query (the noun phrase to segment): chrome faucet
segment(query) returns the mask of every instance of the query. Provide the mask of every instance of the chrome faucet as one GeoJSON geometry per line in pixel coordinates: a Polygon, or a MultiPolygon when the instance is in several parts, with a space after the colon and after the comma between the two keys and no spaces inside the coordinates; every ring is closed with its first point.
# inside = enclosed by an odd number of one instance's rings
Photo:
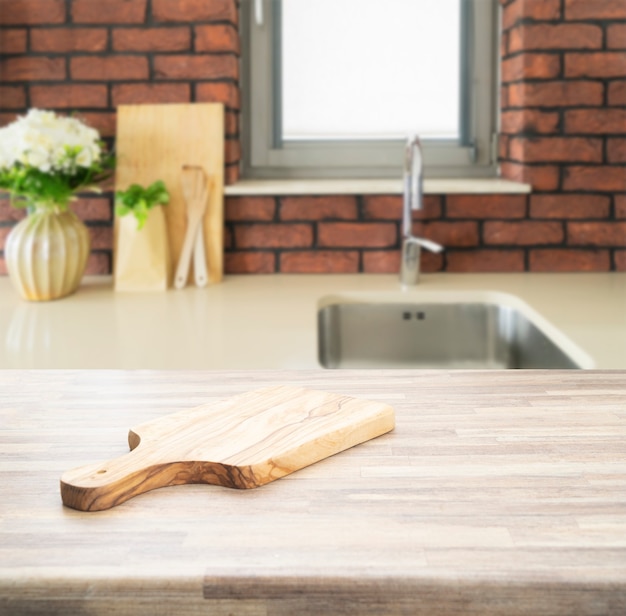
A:
{"type": "Polygon", "coordinates": [[[405,159],[403,180],[404,184],[404,191],[402,225],[402,235],[400,279],[402,285],[414,285],[418,282],[420,270],[420,251],[422,247],[433,252],[440,252],[445,248],[437,243],[423,238],[412,236],[412,210],[423,210],[423,160],[420,139],[415,135],[408,138],[405,153],[405,159]]]}

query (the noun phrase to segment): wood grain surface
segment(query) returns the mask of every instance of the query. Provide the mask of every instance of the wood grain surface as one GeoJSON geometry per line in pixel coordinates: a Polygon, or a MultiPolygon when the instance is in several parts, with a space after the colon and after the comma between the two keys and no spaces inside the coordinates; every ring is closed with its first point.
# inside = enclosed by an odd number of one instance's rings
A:
{"type": "Polygon", "coordinates": [[[89,371],[0,371],[0,615],[186,614],[250,615],[347,614],[490,616],[621,615],[626,613],[626,372],[559,372],[319,371],[213,372],[89,371]],[[65,469],[126,451],[119,431],[198,404],[281,383],[365,398],[395,407],[396,430],[255,490],[233,490],[219,486],[191,485],[154,490],[107,511],[86,513],[62,507],[58,479],[65,469]]]}
{"type": "Polygon", "coordinates": [[[390,405],[306,388],[278,385],[248,392],[161,417],[130,430],[128,438],[131,452],[116,459],[94,463],[66,471],[61,478],[61,494],[64,505],[83,511],[100,511],[120,504],[135,496],[156,488],[193,483],[203,483],[243,489],[258,487],[296,471],[325,458],[392,430],[394,426],[394,411],[390,405]]]}
{"type": "Polygon", "coordinates": [[[222,103],[195,103],[191,104],[120,105],[117,114],[116,149],[117,157],[115,182],[116,190],[123,190],[134,184],[148,185],[157,180],[164,181],[170,194],[169,204],[164,207],[166,218],[172,272],[176,268],[182,249],[187,227],[186,203],[182,193],[181,170],[184,165],[193,165],[203,168],[211,184],[207,209],[203,219],[201,229],[204,235],[209,283],[221,282],[223,274],[223,222],[224,112],[222,103]]]}

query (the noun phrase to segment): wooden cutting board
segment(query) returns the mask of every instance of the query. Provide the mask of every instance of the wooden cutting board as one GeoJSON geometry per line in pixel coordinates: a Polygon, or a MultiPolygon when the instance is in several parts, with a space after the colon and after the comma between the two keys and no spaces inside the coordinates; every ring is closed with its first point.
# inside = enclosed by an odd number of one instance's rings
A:
{"type": "MultiPolygon", "coordinates": [[[[116,190],[122,190],[135,183],[146,186],[159,179],[163,180],[170,193],[170,202],[164,209],[166,217],[171,263],[171,272],[175,270],[181,253],[187,225],[186,207],[181,184],[181,172],[183,165],[201,166],[211,182],[211,190],[202,228],[204,237],[209,284],[221,281],[223,273],[223,194],[224,172],[224,111],[222,103],[196,103],[192,104],[162,104],[120,105],[117,112],[116,161],[116,190]]],[[[190,268],[190,280],[194,273],[190,268]]]]}
{"type": "Polygon", "coordinates": [[[392,430],[395,423],[395,413],[389,405],[326,392],[290,386],[275,386],[250,392],[166,416],[131,429],[128,438],[131,452],[119,458],[85,466],[66,472],[61,479],[61,497],[66,506],[85,511],[96,511],[110,508],[144,492],[160,487],[191,483],[206,483],[235,488],[252,488],[265,484],[346,449],[392,430]]]}

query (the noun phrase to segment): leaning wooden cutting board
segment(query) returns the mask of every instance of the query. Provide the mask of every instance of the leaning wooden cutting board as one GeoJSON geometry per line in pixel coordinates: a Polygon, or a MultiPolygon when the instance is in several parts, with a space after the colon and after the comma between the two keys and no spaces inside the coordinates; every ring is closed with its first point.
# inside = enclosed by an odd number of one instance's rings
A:
{"type": "Polygon", "coordinates": [[[191,483],[206,483],[235,488],[251,488],[265,484],[327,457],[392,430],[395,423],[394,411],[389,405],[321,391],[289,386],[276,386],[242,394],[214,403],[183,411],[143,424],[129,432],[130,453],[117,459],[85,466],[66,472],[61,479],[61,496],[66,506],[85,511],[96,511],[110,508],[144,492],[160,487],[191,483]]]}
{"type": "Polygon", "coordinates": [[[148,185],[159,179],[164,181],[170,194],[170,202],[164,209],[167,225],[172,271],[176,268],[182,249],[187,225],[186,207],[181,184],[181,172],[183,165],[199,166],[204,170],[211,182],[212,187],[202,228],[206,250],[208,277],[210,284],[221,281],[223,273],[223,194],[224,172],[224,109],[222,103],[196,103],[192,104],[164,104],[120,105],[117,112],[116,161],[116,190],[126,189],[132,184],[148,185]]]}

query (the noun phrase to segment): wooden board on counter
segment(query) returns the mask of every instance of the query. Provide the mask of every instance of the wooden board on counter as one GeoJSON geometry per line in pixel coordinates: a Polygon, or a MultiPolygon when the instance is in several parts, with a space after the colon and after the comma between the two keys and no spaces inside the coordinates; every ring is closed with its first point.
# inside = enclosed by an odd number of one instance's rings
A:
{"type": "Polygon", "coordinates": [[[256,390],[162,417],[132,429],[129,434],[130,453],[116,459],[91,464],[67,471],[61,478],[61,495],[65,505],[83,511],[100,511],[120,504],[135,496],[156,488],[193,483],[203,483],[243,489],[261,486],[393,429],[394,423],[393,407],[385,404],[306,388],[277,385],[256,390]]]}
{"type": "MultiPolygon", "coordinates": [[[[195,103],[191,104],[164,104],[122,105],[118,107],[116,148],[117,160],[115,190],[122,190],[135,183],[147,186],[157,180],[163,180],[170,193],[170,202],[164,209],[166,217],[172,271],[174,271],[181,253],[187,225],[186,207],[181,185],[181,172],[183,165],[200,166],[210,179],[212,188],[202,226],[206,251],[206,256],[209,284],[221,281],[223,273],[223,194],[224,172],[224,112],[222,103],[195,103]]],[[[190,281],[194,274],[190,271],[190,281]]]]}

